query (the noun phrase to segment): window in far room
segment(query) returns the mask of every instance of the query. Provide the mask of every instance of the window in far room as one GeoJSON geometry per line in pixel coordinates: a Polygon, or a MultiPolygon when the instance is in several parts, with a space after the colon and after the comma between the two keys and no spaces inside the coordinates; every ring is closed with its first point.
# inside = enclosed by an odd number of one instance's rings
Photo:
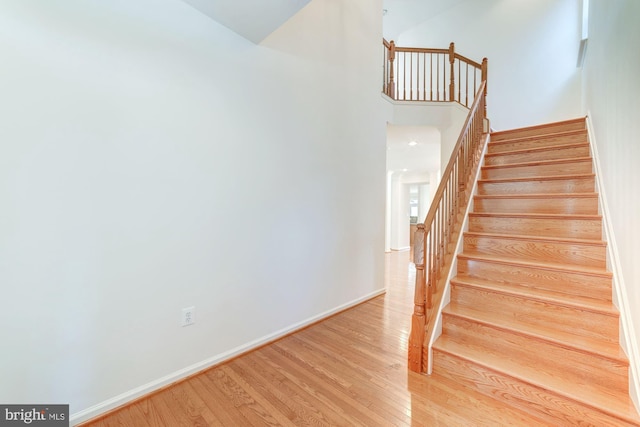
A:
{"type": "Polygon", "coordinates": [[[589,0],[582,0],[582,11],[581,34],[581,38],[577,63],[577,67],[581,68],[583,67],[584,59],[586,55],[588,35],[589,19],[589,0]]]}

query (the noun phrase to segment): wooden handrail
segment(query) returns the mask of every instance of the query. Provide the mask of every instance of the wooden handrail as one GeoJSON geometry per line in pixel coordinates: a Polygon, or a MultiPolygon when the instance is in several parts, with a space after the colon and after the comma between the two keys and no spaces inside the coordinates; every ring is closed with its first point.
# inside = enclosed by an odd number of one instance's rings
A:
{"type": "Polygon", "coordinates": [[[398,52],[421,53],[438,53],[447,54],[449,53],[449,49],[427,48],[400,47],[396,46],[396,51],[398,52]]]}
{"type": "Polygon", "coordinates": [[[434,300],[434,296],[442,297],[438,287],[444,268],[452,262],[453,251],[450,247],[454,236],[459,233],[462,223],[460,215],[468,202],[473,184],[472,180],[477,169],[485,138],[486,100],[486,80],[480,84],[457,142],[424,222],[418,225],[414,241],[414,261],[416,265],[416,284],[414,296],[414,312],[412,316],[408,360],[409,369],[416,372],[425,372],[428,364],[428,353],[424,347],[428,333],[433,332],[427,327],[432,322],[433,306],[440,303],[434,300]]]}
{"type": "Polygon", "coordinates": [[[464,56],[457,53],[455,53],[456,60],[457,59],[458,59],[464,62],[468,63],[478,69],[481,69],[481,64],[474,61],[464,56]]]}
{"type": "Polygon", "coordinates": [[[448,49],[432,48],[398,47],[394,42],[383,39],[383,93],[395,100],[410,101],[457,102],[468,108],[474,101],[480,82],[487,80],[486,69],[483,65],[455,52],[455,46],[452,42],[448,49]]]}

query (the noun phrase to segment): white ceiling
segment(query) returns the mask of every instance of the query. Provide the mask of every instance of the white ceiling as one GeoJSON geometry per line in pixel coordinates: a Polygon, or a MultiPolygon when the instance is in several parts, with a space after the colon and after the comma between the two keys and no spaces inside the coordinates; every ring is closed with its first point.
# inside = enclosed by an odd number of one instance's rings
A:
{"type": "Polygon", "coordinates": [[[401,33],[461,3],[469,0],[383,0],[383,8],[387,13],[383,16],[383,36],[388,40],[396,40],[401,33]]]}
{"type": "Polygon", "coordinates": [[[440,168],[440,133],[437,128],[428,126],[402,126],[387,124],[387,171],[412,175],[419,173],[423,174],[433,172],[437,172],[440,168]],[[416,141],[418,145],[412,146],[408,145],[410,141],[416,141]]]}
{"type": "MultiPolygon", "coordinates": [[[[258,44],[311,1],[308,0],[182,0],[201,12],[245,38],[258,44]]],[[[388,40],[395,40],[403,32],[467,0],[383,0],[383,9],[387,11],[383,18],[383,35],[388,40]]]]}
{"type": "Polygon", "coordinates": [[[187,0],[182,0],[204,14],[233,31],[256,44],[258,44],[306,5],[311,0],[187,0]]]}

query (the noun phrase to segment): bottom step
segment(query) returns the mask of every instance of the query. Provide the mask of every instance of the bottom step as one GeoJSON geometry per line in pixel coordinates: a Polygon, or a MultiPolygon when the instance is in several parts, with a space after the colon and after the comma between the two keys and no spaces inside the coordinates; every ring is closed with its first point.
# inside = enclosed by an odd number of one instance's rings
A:
{"type": "Polygon", "coordinates": [[[474,391],[454,380],[437,374],[426,376],[416,374],[420,379],[413,382],[414,374],[410,373],[408,377],[408,389],[412,395],[410,411],[413,425],[418,426],[458,426],[462,427],[473,426],[541,426],[547,424],[539,418],[526,413],[506,403],[497,400],[480,392],[474,391]]]}
{"type": "Polygon", "coordinates": [[[601,408],[557,393],[547,388],[533,384],[524,380],[460,356],[438,348],[436,343],[433,349],[433,364],[435,373],[456,381],[474,390],[511,405],[554,426],[563,425],[624,426],[640,426],[640,420],[631,401],[628,397],[617,401],[615,407],[610,406],[601,408]]]}

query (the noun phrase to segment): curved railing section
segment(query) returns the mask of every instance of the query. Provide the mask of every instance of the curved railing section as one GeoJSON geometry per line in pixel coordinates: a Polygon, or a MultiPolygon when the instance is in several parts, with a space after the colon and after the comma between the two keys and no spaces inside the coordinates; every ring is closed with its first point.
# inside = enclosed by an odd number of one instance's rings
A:
{"type": "Polygon", "coordinates": [[[383,39],[383,83],[382,92],[394,100],[405,101],[457,102],[468,108],[474,101],[481,83],[487,81],[487,62],[486,57],[482,63],[478,63],[455,52],[455,44],[451,42],[448,49],[397,47],[393,41],[389,42],[383,39]]]}
{"type": "Polygon", "coordinates": [[[486,80],[482,80],[474,96],[474,100],[451,157],[440,183],[424,223],[419,225],[414,240],[414,262],[416,266],[416,283],[408,355],[409,369],[416,372],[425,372],[428,365],[428,352],[424,345],[427,336],[433,328],[433,307],[439,306],[446,276],[454,255],[453,240],[460,232],[465,208],[468,202],[488,130],[486,120],[486,80]]]}

